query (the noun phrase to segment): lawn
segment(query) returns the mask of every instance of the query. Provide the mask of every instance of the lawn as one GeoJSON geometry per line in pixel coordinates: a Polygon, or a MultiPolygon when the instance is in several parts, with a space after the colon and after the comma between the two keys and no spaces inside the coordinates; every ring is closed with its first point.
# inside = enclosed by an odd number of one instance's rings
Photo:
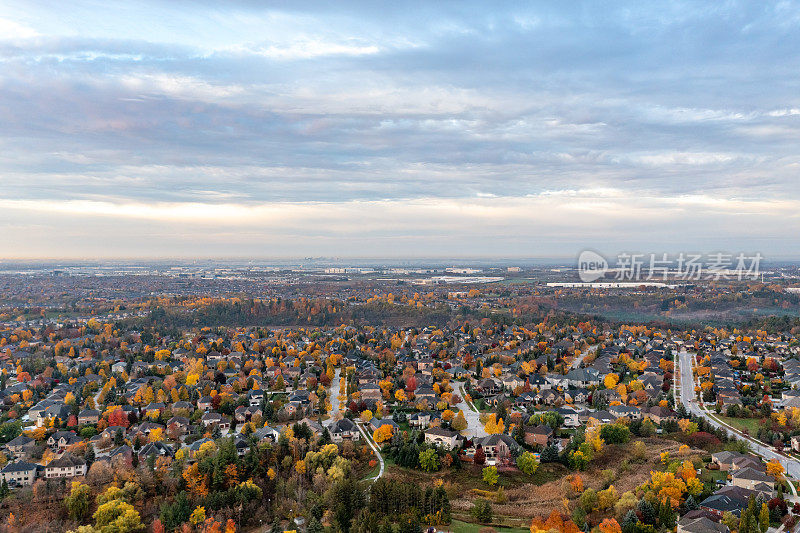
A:
{"type": "Polygon", "coordinates": [[[715,482],[719,480],[727,480],[728,472],[720,470],[710,470],[703,467],[701,477],[700,477],[702,481],[711,481],[715,482]]]}
{"type": "MultiPolygon", "coordinates": [[[[459,520],[453,520],[447,530],[448,525],[443,527],[442,531],[449,531],[453,533],[478,533],[483,528],[488,526],[463,522],[459,520]]],[[[500,533],[529,533],[529,528],[510,528],[494,526],[490,526],[496,531],[500,533]]]]}
{"type": "Polygon", "coordinates": [[[747,430],[750,436],[754,436],[758,434],[759,424],[759,419],[755,418],[735,418],[717,415],[717,418],[722,421],[741,431],[747,430]]]}

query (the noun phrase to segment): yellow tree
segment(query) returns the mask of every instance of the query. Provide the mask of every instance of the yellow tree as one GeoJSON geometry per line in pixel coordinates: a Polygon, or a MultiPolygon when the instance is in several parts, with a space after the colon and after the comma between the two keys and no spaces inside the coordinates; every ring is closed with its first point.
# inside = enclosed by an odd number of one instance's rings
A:
{"type": "Polygon", "coordinates": [[[392,437],[393,433],[393,428],[390,424],[385,424],[376,429],[373,435],[373,440],[377,443],[382,443],[388,440],[392,437]]]}
{"type": "Polygon", "coordinates": [[[607,389],[612,389],[616,386],[619,381],[619,377],[616,373],[611,373],[604,377],[604,384],[607,389]]]}
{"type": "Polygon", "coordinates": [[[767,463],[766,468],[767,475],[771,475],[775,477],[780,480],[783,479],[784,471],[784,467],[776,460],[772,460],[767,463]]]}
{"type": "Polygon", "coordinates": [[[163,441],[164,439],[163,432],[162,428],[158,427],[160,428],[155,428],[150,432],[149,439],[152,442],[163,441]]]}

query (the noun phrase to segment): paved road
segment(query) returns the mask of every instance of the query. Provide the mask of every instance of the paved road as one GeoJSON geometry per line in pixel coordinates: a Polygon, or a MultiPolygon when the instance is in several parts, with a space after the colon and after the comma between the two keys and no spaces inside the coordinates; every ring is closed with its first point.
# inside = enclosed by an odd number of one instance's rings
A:
{"type": "Polygon", "coordinates": [[[471,439],[476,437],[480,438],[488,436],[479,418],[479,413],[471,409],[467,403],[465,391],[462,382],[456,382],[456,387],[461,400],[461,402],[457,405],[459,409],[463,411],[466,420],[468,424],[468,428],[462,432],[463,435],[471,439]]]}
{"type": "Polygon", "coordinates": [[[570,369],[574,369],[578,368],[581,363],[588,354],[597,351],[599,347],[599,344],[594,344],[588,348],[585,352],[581,353],[578,357],[574,359],[570,366],[570,369]]]}
{"type": "MultiPolygon", "coordinates": [[[[778,454],[772,447],[766,446],[752,438],[744,435],[730,426],[722,423],[712,417],[710,412],[696,400],[694,391],[696,384],[694,378],[691,360],[693,356],[684,349],[679,354],[679,361],[681,377],[680,382],[680,400],[691,414],[705,418],[712,426],[725,430],[731,436],[738,439],[747,441],[753,452],[768,460],[778,460],[784,467],[788,477],[796,479],[800,478],[800,461],[778,454]]],[[[791,483],[793,495],[797,496],[795,488],[791,483]]]]}
{"type": "Polygon", "coordinates": [[[340,368],[337,367],[335,370],[335,375],[331,383],[331,387],[329,397],[332,407],[330,420],[334,420],[334,415],[340,411],[339,401],[338,397],[340,392],[340,368]]]}
{"type": "Polygon", "coordinates": [[[376,456],[379,462],[379,471],[377,475],[372,478],[368,478],[368,480],[375,481],[383,476],[385,468],[384,460],[378,448],[372,441],[365,430],[362,426],[360,422],[355,423],[361,433],[362,437],[372,449],[376,456]]]}

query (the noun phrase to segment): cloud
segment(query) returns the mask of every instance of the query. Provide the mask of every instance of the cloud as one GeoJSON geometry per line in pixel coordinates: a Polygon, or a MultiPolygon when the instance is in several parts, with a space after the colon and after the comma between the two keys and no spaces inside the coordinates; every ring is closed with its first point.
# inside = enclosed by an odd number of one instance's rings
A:
{"type": "Polygon", "coordinates": [[[29,39],[39,35],[34,29],[9,19],[0,17],[0,41],[12,41],[22,39],[29,39]]]}
{"type": "Polygon", "coordinates": [[[331,254],[340,256],[387,255],[434,255],[485,256],[489,250],[506,257],[538,257],[563,254],[565,244],[576,249],[592,246],[613,252],[634,249],[656,253],[703,249],[707,242],[716,242],[717,249],[752,250],[742,245],[741,238],[767,255],[800,253],[800,248],[790,240],[800,228],[800,201],[767,202],[743,199],[721,200],[709,196],[642,197],[633,203],[622,190],[590,190],[582,191],[551,191],[532,197],[490,197],[463,199],[422,198],[402,201],[288,202],[251,205],[222,202],[167,203],[117,203],[110,201],[50,201],[0,200],[0,227],[20,220],[37,221],[24,225],[27,237],[22,239],[18,231],[9,243],[22,254],[53,256],[74,256],[74,250],[88,248],[105,257],[145,254],[148,247],[179,255],[208,255],[208,244],[224,245],[231,254],[264,256],[277,250],[279,255],[331,254]],[[43,246],[48,240],[46,230],[39,238],[27,238],[43,228],[59,229],[60,241],[43,246]],[[117,245],[101,250],[109,242],[126,242],[126,249],[117,245]],[[731,239],[727,227],[737,227],[737,239],[731,239]],[[153,238],[138,248],[146,235],[153,238]]]}
{"type": "Polygon", "coordinates": [[[0,198],[9,213],[34,215],[43,222],[32,226],[6,217],[6,230],[30,253],[71,242],[70,250],[104,254],[79,239],[82,230],[104,240],[120,230],[138,255],[184,248],[161,230],[167,226],[186,243],[186,254],[217,238],[221,256],[241,249],[236,232],[313,255],[315,247],[355,254],[360,229],[377,251],[401,241],[407,254],[509,251],[543,241],[552,253],[573,252],[585,232],[608,242],[677,242],[684,238],[715,249],[720,241],[772,244],[786,238],[795,216],[782,206],[798,203],[796,139],[800,133],[795,65],[800,56],[798,6],[777,3],[705,6],[627,2],[613,7],[576,4],[487,7],[481,3],[439,4],[425,2],[388,6],[362,2],[261,4],[254,2],[143,2],[97,10],[93,3],[75,2],[66,7],[10,0],[0,8],[0,198]],[[75,238],[61,239],[61,229],[74,232],[75,238]],[[706,241],[694,234],[707,227],[706,241]],[[171,245],[148,249],[157,240],[171,245]]]}

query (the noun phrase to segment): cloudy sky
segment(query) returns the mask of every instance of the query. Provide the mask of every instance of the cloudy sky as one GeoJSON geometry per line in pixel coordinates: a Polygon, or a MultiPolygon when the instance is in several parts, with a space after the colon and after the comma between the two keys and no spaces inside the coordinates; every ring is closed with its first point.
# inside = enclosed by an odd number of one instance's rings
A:
{"type": "Polygon", "coordinates": [[[0,5],[0,232],[4,257],[241,257],[344,256],[571,257],[587,246],[604,252],[759,251],[770,257],[800,257],[800,4],[793,2],[615,2],[538,2],[533,5],[457,2],[253,2],[183,1],[141,2],[4,0],[0,5]]]}

